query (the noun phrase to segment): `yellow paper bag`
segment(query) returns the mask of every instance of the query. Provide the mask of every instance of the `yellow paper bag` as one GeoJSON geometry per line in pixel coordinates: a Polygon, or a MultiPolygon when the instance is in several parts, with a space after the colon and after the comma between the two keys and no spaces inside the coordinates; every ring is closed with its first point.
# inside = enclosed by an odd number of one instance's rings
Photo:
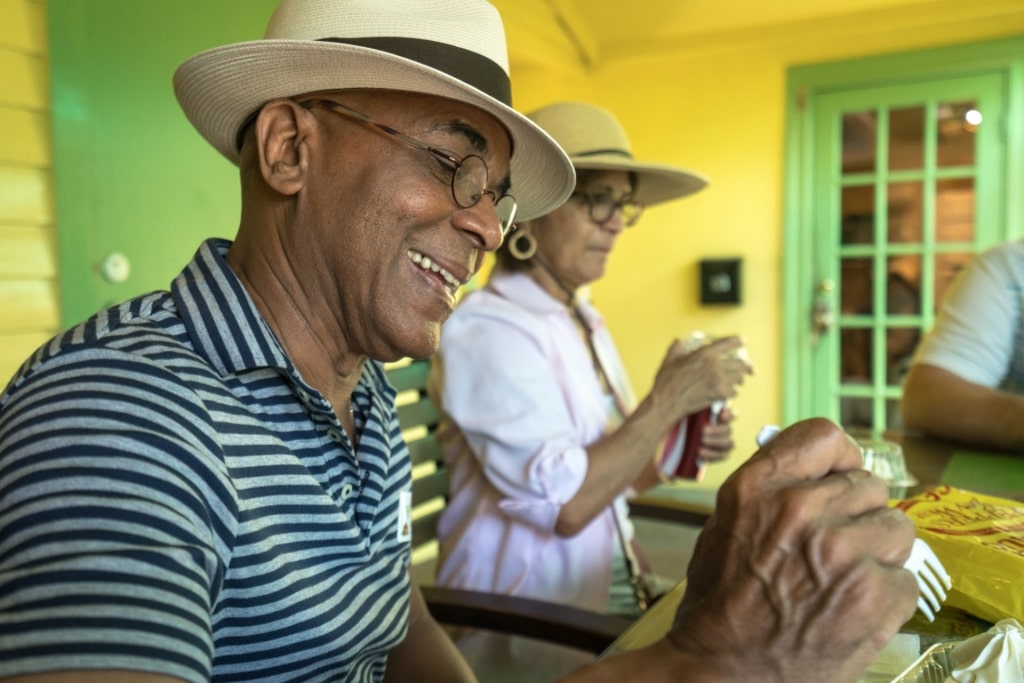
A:
{"type": "Polygon", "coordinates": [[[915,522],[919,537],[927,541],[951,576],[953,586],[946,603],[993,623],[1009,617],[1024,622],[1024,503],[980,494],[947,486],[940,486],[896,504],[915,522]]]}

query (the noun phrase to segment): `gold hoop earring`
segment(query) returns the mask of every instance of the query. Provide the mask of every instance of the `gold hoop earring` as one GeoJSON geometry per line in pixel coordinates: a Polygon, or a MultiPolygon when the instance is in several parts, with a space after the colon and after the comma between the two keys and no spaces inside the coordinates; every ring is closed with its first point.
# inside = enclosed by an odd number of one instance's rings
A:
{"type": "Polygon", "coordinates": [[[508,245],[509,253],[516,259],[520,261],[526,261],[533,257],[537,250],[537,239],[529,232],[521,232],[514,236],[508,245]]]}

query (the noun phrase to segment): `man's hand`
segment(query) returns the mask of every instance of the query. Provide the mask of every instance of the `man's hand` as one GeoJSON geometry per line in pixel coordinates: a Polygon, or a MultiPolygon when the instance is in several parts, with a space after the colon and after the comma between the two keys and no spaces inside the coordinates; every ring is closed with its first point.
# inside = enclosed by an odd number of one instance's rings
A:
{"type": "Polygon", "coordinates": [[[914,614],[918,588],[911,573],[901,568],[910,552],[915,533],[912,523],[900,512],[888,508],[886,484],[861,468],[861,456],[856,446],[836,424],[815,418],[784,430],[731,476],[720,490],[715,513],[700,536],[688,573],[688,585],[669,640],[686,659],[705,663],[696,679],[851,682],[861,675],[900,627],[914,614]]]}

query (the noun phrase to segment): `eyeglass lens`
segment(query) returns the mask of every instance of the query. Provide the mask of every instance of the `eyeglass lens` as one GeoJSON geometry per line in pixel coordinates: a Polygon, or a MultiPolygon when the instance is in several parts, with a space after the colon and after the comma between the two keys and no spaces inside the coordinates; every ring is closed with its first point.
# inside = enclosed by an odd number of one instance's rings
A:
{"type": "Polygon", "coordinates": [[[452,180],[453,197],[458,205],[464,208],[473,207],[486,193],[492,197],[499,222],[502,235],[507,235],[513,223],[517,207],[515,199],[507,193],[497,198],[493,191],[487,190],[488,179],[488,169],[484,160],[476,155],[467,155],[457,165],[452,180]]]}
{"type": "Polygon", "coordinates": [[[622,201],[616,201],[606,196],[596,195],[581,195],[587,203],[590,217],[595,223],[602,224],[610,220],[617,209],[621,211],[623,223],[627,228],[636,224],[643,212],[643,205],[630,200],[622,201]]]}

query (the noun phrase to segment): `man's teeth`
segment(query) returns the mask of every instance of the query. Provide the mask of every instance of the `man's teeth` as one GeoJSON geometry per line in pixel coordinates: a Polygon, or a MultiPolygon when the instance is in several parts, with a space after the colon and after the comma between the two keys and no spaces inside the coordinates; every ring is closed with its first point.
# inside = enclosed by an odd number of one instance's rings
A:
{"type": "Polygon", "coordinates": [[[463,284],[448,271],[433,261],[428,257],[418,252],[410,250],[408,253],[409,257],[423,269],[430,270],[441,275],[446,282],[451,286],[457,288],[463,284]]]}

